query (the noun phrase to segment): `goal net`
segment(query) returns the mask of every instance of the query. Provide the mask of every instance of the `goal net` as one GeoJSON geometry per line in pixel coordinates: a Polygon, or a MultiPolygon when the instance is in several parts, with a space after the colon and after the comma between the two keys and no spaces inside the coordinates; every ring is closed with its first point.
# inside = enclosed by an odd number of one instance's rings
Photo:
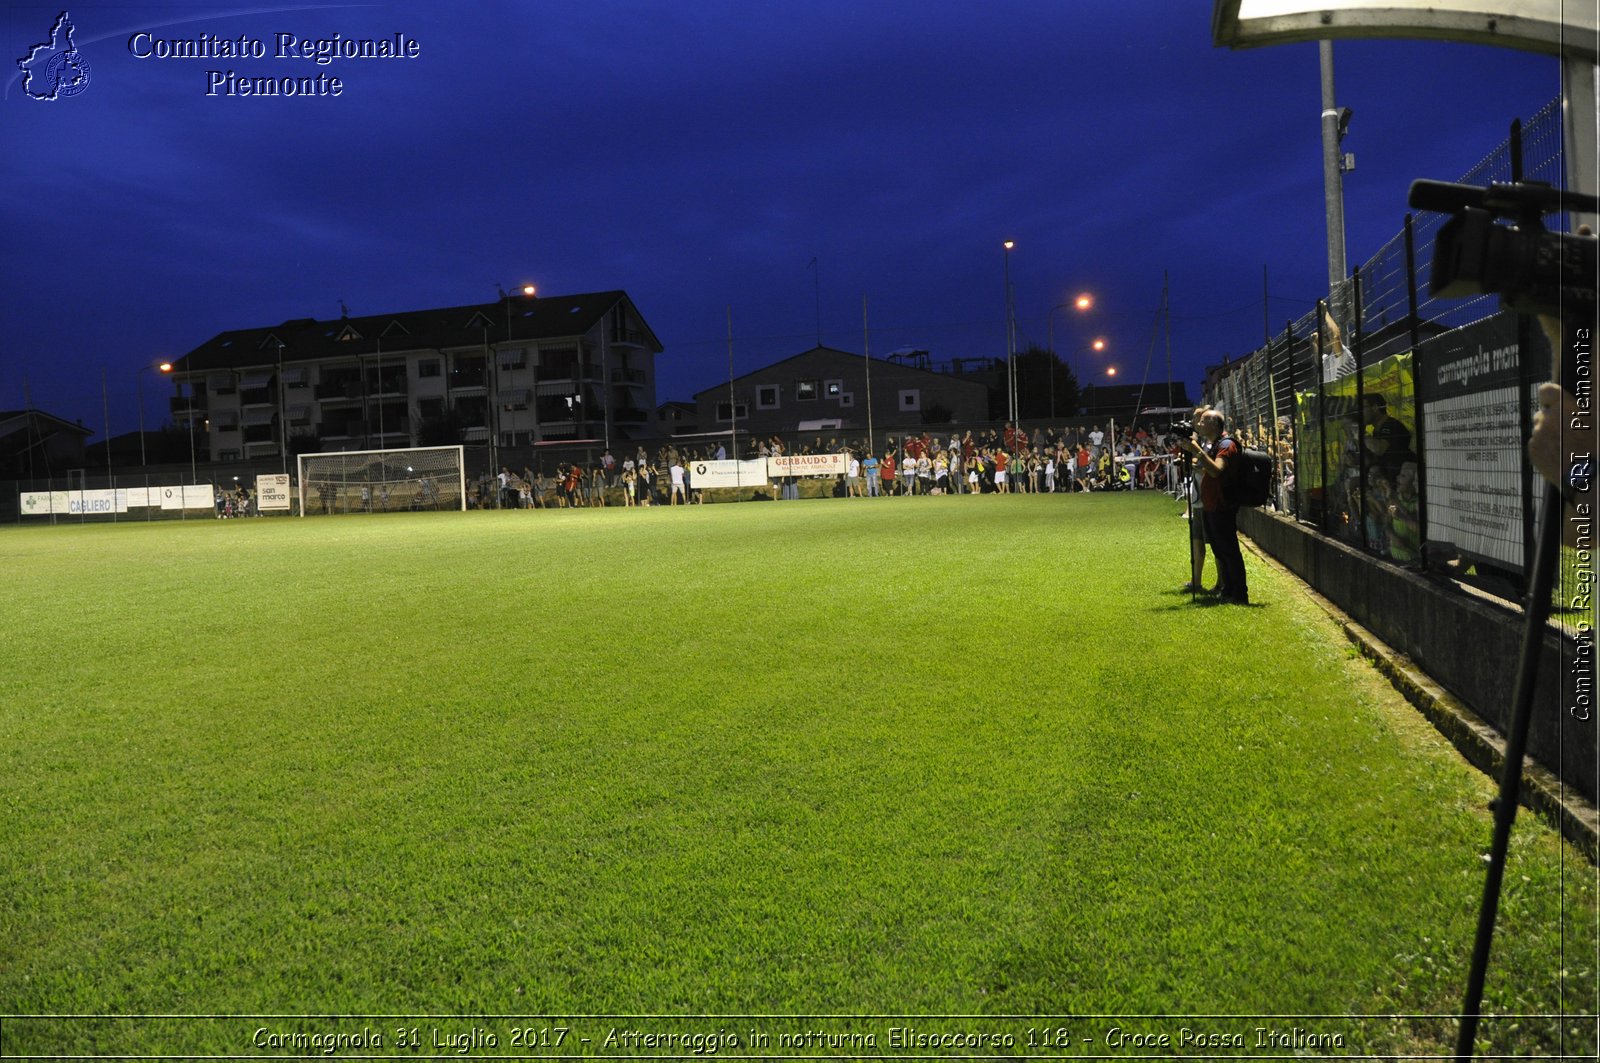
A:
{"type": "Polygon", "coordinates": [[[416,511],[423,510],[466,510],[464,447],[456,446],[301,454],[297,460],[301,514],[416,511]]]}

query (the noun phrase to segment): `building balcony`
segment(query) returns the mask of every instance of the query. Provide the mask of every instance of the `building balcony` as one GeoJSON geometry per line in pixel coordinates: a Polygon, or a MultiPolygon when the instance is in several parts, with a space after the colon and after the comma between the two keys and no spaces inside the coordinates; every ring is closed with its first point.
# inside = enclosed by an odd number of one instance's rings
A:
{"type": "Polygon", "coordinates": [[[404,374],[392,375],[387,374],[381,378],[368,379],[368,395],[373,398],[390,397],[405,397],[408,393],[408,383],[404,374]]]}
{"type": "Polygon", "coordinates": [[[641,349],[645,346],[645,337],[642,330],[621,328],[614,328],[608,331],[609,342],[613,348],[626,347],[641,349]]]}
{"type": "Polygon", "coordinates": [[[362,388],[360,380],[333,380],[317,384],[314,389],[314,394],[317,399],[323,402],[360,401],[362,397],[362,388]]]}
{"type": "Polygon", "coordinates": [[[648,385],[648,376],[644,370],[636,369],[618,369],[612,371],[612,383],[641,387],[648,385]]]}

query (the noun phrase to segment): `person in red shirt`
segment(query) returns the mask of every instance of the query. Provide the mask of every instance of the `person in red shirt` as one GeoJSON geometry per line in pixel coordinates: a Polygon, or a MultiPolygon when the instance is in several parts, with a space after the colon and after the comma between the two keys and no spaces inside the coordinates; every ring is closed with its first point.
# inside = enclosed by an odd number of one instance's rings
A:
{"type": "Polygon", "coordinates": [[[895,486],[896,466],[892,450],[886,452],[880,466],[880,472],[884,495],[893,495],[895,486]]]}
{"type": "Polygon", "coordinates": [[[997,493],[1009,493],[1009,486],[1008,467],[1010,463],[1010,457],[1004,448],[996,452],[994,457],[995,465],[995,484],[997,493]]]}
{"type": "Polygon", "coordinates": [[[582,477],[582,469],[577,463],[573,463],[569,469],[563,487],[567,504],[575,508],[578,504],[577,489],[582,477]]]}

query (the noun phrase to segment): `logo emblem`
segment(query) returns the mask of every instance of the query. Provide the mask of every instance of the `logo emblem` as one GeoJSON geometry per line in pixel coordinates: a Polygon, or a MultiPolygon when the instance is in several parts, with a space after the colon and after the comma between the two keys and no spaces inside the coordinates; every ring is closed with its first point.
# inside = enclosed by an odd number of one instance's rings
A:
{"type": "Polygon", "coordinates": [[[66,10],[60,13],[50,32],[49,40],[31,47],[27,55],[16,61],[23,75],[22,86],[26,95],[36,100],[53,101],[77,95],[89,85],[90,67],[73,41],[74,26],[66,10]]]}

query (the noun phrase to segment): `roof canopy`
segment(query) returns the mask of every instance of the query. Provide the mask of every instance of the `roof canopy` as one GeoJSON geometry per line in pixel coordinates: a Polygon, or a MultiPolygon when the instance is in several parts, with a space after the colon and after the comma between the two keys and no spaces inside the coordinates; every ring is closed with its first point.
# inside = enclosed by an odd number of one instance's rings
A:
{"type": "Polygon", "coordinates": [[[1597,11],[1593,0],[1319,0],[1214,0],[1213,38],[1216,45],[1239,48],[1328,39],[1379,38],[1403,37],[1448,40],[1513,47],[1576,59],[1597,60],[1597,11]]]}

